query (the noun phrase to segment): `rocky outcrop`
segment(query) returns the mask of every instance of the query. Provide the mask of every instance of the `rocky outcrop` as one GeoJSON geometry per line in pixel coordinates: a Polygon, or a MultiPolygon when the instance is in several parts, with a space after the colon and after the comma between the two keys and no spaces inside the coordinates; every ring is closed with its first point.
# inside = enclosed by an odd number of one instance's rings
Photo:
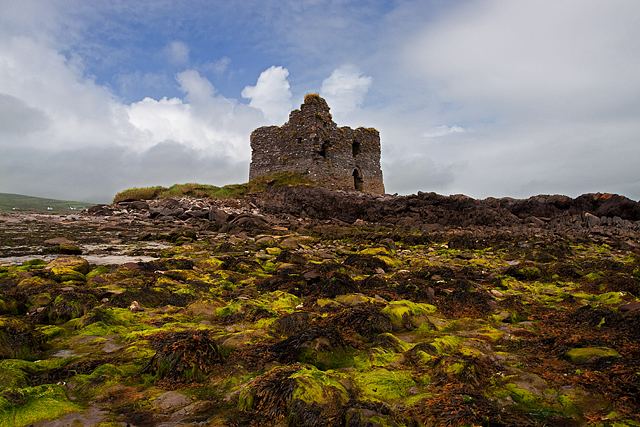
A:
{"type": "Polygon", "coordinates": [[[319,187],[294,186],[273,188],[238,199],[216,200],[187,198],[124,202],[112,205],[90,208],[89,213],[94,216],[124,217],[168,225],[175,222],[195,225],[221,232],[259,234],[273,227],[296,229],[321,223],[354,224],[370,223],[389,227],[430,231],[450,227],[514,227],[563,233],[567,232],[634,235],[640,231],[640,203],[618,195],[602,194],[586,194],[574,199],[566,196],[537,196],[522,200],[508,198],[479,200],[462,195],[445,196],[434,193],[422,193],[406,196],[379,195],[331,190],[319,187]]]}
{"type": "Polygon", "coordinates": [[[489,203],[498,205],[507,209],[519,217],[533,216],[542,217],[552,217],[567,213],[572,214],[579,214],[587,212],[599,217],[618,217],[624,220],[636,221],[640,220],[640,203],[634,201],[620,195],[605,193],[591,193],[582,195],[574,199],[567,196],[557,195],[540,195],[521,200],[508,198],[496,199],[486,199],[489,203]]]}
{"type": "Polygon", "coordinates": [[[444,196],[433,193],[422,193],[406,196],[376,196],[332,191],[320,188],[290,187],[270,190],[268,197],[256,196],[253,202],[267,213],[284,213],[324,220],[335,219],[347,222],[361,220],[374,223],[382,223],[419,228],[426,224],[463,227],[470,226],[503,226],[525,224],[536,226],[567,224],[588,228],[609,226],[632,230],[640,230],[640,204],[620,195],[586,194],[575,199],[565,196],[537,196],[523,200],[505,198],[478,200],[462,195],[444,196]]]}

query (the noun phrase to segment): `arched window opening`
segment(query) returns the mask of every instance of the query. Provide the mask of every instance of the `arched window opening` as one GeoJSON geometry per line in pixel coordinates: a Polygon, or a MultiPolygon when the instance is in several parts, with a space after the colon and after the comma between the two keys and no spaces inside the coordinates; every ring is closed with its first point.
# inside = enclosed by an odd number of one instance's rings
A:
{"type": "Polygon", "coordinates": [[[354,169],[353,173],[354,183],[354,187],[356,191],[363,191],[363,182],[364,184],[363,178],[361,173],[358,169],[354,169]]]}
{"type": "Polygon", "coordinates": [[[326,141],[322,143],[319,153],[322,157],[326,158],[329,145],[329,141],[326,141]]]}
{"type": "Polygon", "coordinates": [[[354,140],[352,144],[352,155],[355,156],[361,153],[361,146],[359,141],[354,140]]]}

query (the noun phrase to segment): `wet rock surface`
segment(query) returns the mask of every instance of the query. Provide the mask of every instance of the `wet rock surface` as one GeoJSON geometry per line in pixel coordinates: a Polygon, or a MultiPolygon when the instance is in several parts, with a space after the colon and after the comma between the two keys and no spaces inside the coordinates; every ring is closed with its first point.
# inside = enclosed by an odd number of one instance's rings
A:
{"type": "Polygon", "coordinates": [[[77,215],[4,214],[0,216],[0,425],[296,425],[400,426],[479,425],[639,425],[640,417],[640,239],[638,203],[613,195],[593,194],[572,199],[561,196],[540,196],[525,200],[497,199],[475,200],[461,196],[446,197],[428,193],[411,196],[374,196],[297,187],[273,189],[238,200],[181,199],[134,201],[96,207],[77,215]],[[72,244],[81,251],[70,253],[50,249],[72,244]]]}

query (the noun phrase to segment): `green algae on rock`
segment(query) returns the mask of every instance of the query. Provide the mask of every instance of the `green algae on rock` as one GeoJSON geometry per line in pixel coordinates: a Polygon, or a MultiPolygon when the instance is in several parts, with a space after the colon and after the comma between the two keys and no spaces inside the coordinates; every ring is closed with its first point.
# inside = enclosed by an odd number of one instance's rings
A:
{"type": "Polygon", "coordinates": [[[369,371],[355,373],[354,380],[362,399],[376,401],[399,403],[413,394],[416,394],[415,388],[417,384],[413,377],[411,372],[400,370],[390,370],[386,368],[380,368],[369,371]]]}
{"type": "Polygon", "coordinates": [[[90,267],[88,262],[84,259],[80,257],[60,257],[48,263],[45,268],[51,271],[54,275],[58,276],[62,275],[67,274],[72,271],[80,273],[84,276],[90,272],[90,267]]]}
{"type": "Polygon", "coordinates": [[[607,347],[585,347],[581,348],[575,348],[568,350],[565,354],[570,361],[576,364],[585,364],[608,360],[620,358],[620,354],[615,350],[607,347]]]}
{"type": "Polygon", "coordinates": [[[93,266],[77,260],[31,261],[0,266],[0,396],[7,400],[0,413],[28,423],[27,409],[37,415],[42,402],[53,399],[51,416],[61,423],[86,412],[101,411],[95,422],[107,425],[174,424],[314,426],[319,425],[631,425],[640,415],[637,402],[640,319],[637,300],[640,260],[632,244],[636,235],[620,227],[595,233],[579,228],[563,229],[564,217],[540,220],[510,217],[500,227],[485,223],[505,216],[491,216],[509,201],[482,201],[426,195],[410,196],[404,206],[392,195],[376,200],[322,193],[327,200],[344,197],[340,219],[308,216],[331,209],[304,197],[303,187],[272,192],[274,203],[290,203],[293,214],[267,208],[258,193],[233,201],[185,199],[124,203],[104,208],[112,214],[69,222],[32,218],[36,227],[18,221],[1,223],[0,238],[22,244],[10,232],[19,226],[23,236],[41,232],[72,236],[86,250],[149,255],[150,260],[116,265],[93,266]],[[194,213],[189,218],[155,219],[149,214],[161,204],[194,213]],[[379,223],[376,204],[385,202],[399,218],[379,223]],[[478,205],[490,204],[494,210],[475,213],[478,205]],[[422,216],[401,217],[416,208],[422,216]],[[599,348],[597,357],[579,352],[599,348]],[[442,203],[456,207],[441,211],[442,203]]]}
{"type": "Polygon", "coordinates": [[[37,386],[14,389],[6,389],[0,393],[0,425],[14,426],[19,427],[32,425],[35,423],[49,420],[53,420],[67,413],[78,411],[82,408],[75,403],[69,401],[63,388],[58,385],[49,384],[37,386]]]}
{"type": "Polygon", "coordinates": [[[416,328],[428,321],[427,315],[434,313],[436,311],[436,307],[430,304],[422,303],[417,303],[406,300],[400,300],[398,301],[391,301],[382,311],[382,313],[388,316],[392,323],[394,328],[399,330],[407,328],[416,328]]]}

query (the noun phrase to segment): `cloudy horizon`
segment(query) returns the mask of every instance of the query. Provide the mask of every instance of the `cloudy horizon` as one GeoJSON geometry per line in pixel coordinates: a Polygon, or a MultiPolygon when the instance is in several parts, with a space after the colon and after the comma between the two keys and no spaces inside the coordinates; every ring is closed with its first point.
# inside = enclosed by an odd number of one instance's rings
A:
{"type": "Polygon", "coordinates": [[[71,0],[0,0],[0,192],[99,202],[109,201],[115,192],[127,187],[195,182],[219,185],[247,181],[250,157],[249,134],[258,126],[284,123],[290,110],[299,106],[305,94],[316,91],[326,98],[338,125],[376,127],[381,133],[383,173],[387,192],[403,194],[425,191],[481,197],[526,197],[537,194],[565,194],[573,196],[589,192],[612,192],[640,200],[640,1],[630,0],[571,0],[505,3],[498,0],[422,1],[401,0],[377,1],[172,1],[106,2],[71,0]]]}

